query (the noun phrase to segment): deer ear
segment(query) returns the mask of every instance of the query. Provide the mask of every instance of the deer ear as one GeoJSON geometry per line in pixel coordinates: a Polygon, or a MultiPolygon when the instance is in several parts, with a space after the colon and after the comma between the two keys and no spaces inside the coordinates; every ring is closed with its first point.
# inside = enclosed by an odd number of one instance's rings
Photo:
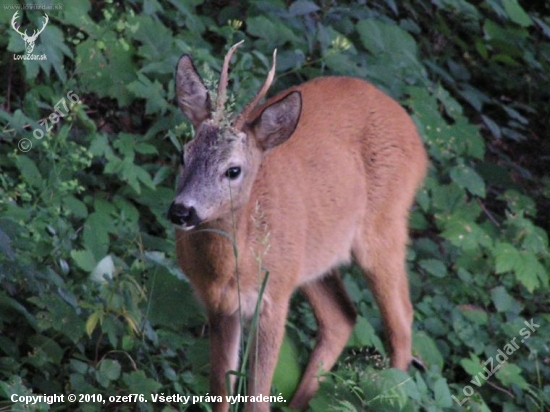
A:
{"type": "Polygon", "coordinates": [[[294,91],[283,98],[264,109],[257,119],[252,122],[251,127],[257,141],[264,150],[268,150],[281,144],[287,140],[293,133],[298,123],[300,117],[302,104],[300,92],[294,91]]]}
{"type": "Polygon", "coordinates": [[[201,78],[197,72],[189,55],[183,55],[178,62],[176,72],[176,92],[178,105],[187,118],[189,119],[195,128],[205,120],[211,116],[212,109],[209,94],[201,78]]]}

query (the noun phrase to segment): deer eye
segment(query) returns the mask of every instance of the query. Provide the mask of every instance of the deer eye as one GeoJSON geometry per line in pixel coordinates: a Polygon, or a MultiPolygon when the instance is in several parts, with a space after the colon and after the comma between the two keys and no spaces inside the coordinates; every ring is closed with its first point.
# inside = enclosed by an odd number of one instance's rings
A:
{"type": "Polygon", "coordinates": [[[233,180],[240,176],[241,170],[241,168],[239,167],[231,167],[225,172],[225,176],[231,180],[233,180]]]}

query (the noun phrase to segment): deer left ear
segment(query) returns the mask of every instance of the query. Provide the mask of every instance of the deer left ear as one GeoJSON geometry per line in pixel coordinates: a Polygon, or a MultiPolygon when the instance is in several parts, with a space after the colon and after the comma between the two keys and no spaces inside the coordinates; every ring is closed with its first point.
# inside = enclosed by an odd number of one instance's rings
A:
{"type": "Polygon", "coordinates": [[[302,102],[300,92],[294,91],[283,98],[264,109],[260,115],[252,122],[251,127],[257,141],[264,150],[268,150],[281,144],[290,138],[297,126],[300,117],[302,102]]]}
{"type": "Polygon", "coordinates": [[[210,117],[212,109],[210,98],[207,90],[200,76],[197,72],[189,55],[183,55],[179,60],[176,71],[176,92],[178,105],[187,118],[188,118],[196,129],[202,122],[210,117]]]}

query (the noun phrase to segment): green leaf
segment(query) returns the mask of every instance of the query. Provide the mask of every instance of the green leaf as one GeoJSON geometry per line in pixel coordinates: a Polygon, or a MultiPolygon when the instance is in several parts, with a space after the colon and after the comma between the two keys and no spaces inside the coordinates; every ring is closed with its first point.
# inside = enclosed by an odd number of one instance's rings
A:
{"type": "Polygon", "coordinates": [[[425,270],[432,275],[441,278],[447,277],[447,269],[444,263],[439,260],[433,259],[424,259],[419,262],[419,265],[425,270]]]}
{"type": "Polygon", "coordinates": [[[538,255],[545,255],[548,253],[548,249],[549,245],[547,232],[543,229],[539,227],[532,227],[532,229],[525,233],[525,237],[522,243],[522,247],[526,250],[528,250],[538,255]]]}
{"type": "Polygon", "coordinates": [[[85,204],[74,196],[70,195],[63,198],[63,206],[72,213],[75,217],[80,218],[86,218],[88,214],[87,208],[85,204]]]}
{"type": "Polygon", "coordinates": [[[361,381],[366,401],[367,411],[376,411],[403,410],[408,401],[406,390],[413,386],[412,377],[400,370],[392,368],[374,372],[369,378],[361,381]]]}
{"type": "Polygon", "coordinates": [[[91,272],[96,266],[96,261],[93,254],[90,250],[87,249],[83,250],[72,250],[70,253],[73,260],[74,260],[78,267],[87,272],[91,272]]]}
{"type": "Polygon", "coordinates": [[[442,378],[438,378],[435,383],[433,387],[435,400],[437,405],[443,408],[449,408],[453,406],[453,402],[448,384],[447,383],[446,379],[442,378]]]}
{"type": "Polygon", "coordinates": [[[123,380],[127,386],[129,393],[135,393],[142,394],[148,399],[151,393],[156,393],[162,386],[160,383],[153,379],[146,377],[144,370],[139,370],[129,373],[123,373],[123,380]]]}
{"type": "Polygon", "coordinates": [[[16,162],[18,167],[21,174],[22,179],[32,186],[39,189],[44,187],[44,181],[43,177],[39,171],[34,161],[28,157],[24,155],[17,155],[16,162]]]}
{"type": "Polygon", "coordinates": [[[16,322],[18,319],[21,325],[23,319],[25,319],[28,324],[35,329],[38,328],[36,320],[34,314],[31,314],[28,309],[15,299],[11,297],[4,291],[0,289],[0,314],[1,312],[0,320],[6,320],[16,322]]]}
{"type": "Polygon", "coordinates": [[[34,53],[39,54],[45,54],[48,59],[40,60],[38,61],[44,72],[49,76],[52,68],[53,68],[60,81],[64,83],[67,81],[67,76],[64,63],[65,57],[69,57],[72,61],[73,55],[71,50],[65,43],[65,36],[61,29],[55,26],[50,19],[50,22],[45,30],[40,35],[41,42],[36,47],[34,53]]]}
{"type": "MultiPolygon", "coordinates": [[[[290,400],[299,383],[302,372],[299,367],[299,352],[296,345],[287,333],[285,334],[279,355],[277,364],[273,379],[273,384],[277,389],[277,393],[282,393],[285,400],[290,400]]],[[[281,403],[277,406],[282,406],[286,403],[281,403]]]]}
{"type": "Polygon", "coordinates": [[[466,198],[464,190],[459,187],[455,184],[443,185],[439,184],[435,184],[431,189],[432,193],[432,202],[435,209],[443,211],[447,214],[451,214],[448,218],[456,221],[460,218],[454,218],[454,213],[458,213],[465,205],[466,198]]]}
{"type": "Polygon", "coordinates": [[[444,231],[440,234],[454,245],[461,248],[466,251],[479,249],[479,246],[483,246],[488,247],[492,246],[492,239],[483,228],[469,220],[463,220],[465,219],[451,217],[445,225],[444,231]]]}
{"type": "Polygon", "coordinates": [[[139,218],[139,212],[135,206],[130,202],[126,199],[120,196],[115,196],[113,201],[117,208],[117,212],[121,219],[130,222],[133,227],[137,230],[140,228],[137,226],[139,218]]]}
{"type": "Polygon", "coordinates": [[[444,9],[457,15],[462,19],[467,20],[472,20],[476,21],[480,19],[481,15],[476,6],[465,0],[439,0],[433,2],[444,9]]]}
{"type": "MultiPolygon", "coordinates": [[[[169,56],[172,56],[174,48],[172,39],[173,34],[166,24],[150,15],[144,13],[140,13],[133,16],[129,16],[128,20],[131,27],[128,31],[128,35],[132,35],[132,38],[140,42],[139,55],[144,58],[145,62],[163,63],[164,67],[165,73],[171,73],[171,68],[169,62],[164,60],[169,56]],[[164,41],[157,41],[164,38],[164,41]]],[[[184,2],[188,4],[182,5],[181,9],[188,13],[189,6],[188,2],[184,2]]],[[[180,2],[174,2],[177,8],[180,2]]]]}
{"type": "Polygon", "coordinates": [[[0,228],[0,252],[10,260],[14,260],[16,256],[11,246],[12,242],[12,241],[8,235],[0,228]]]}
{"type": "Polygon", "coordinates": [[[91,25],[92,22],[88,14],[91,8],[90,2],[83,0],[76,0],[71,3],[71,7],[63,7],[62,12],[62,19],[60,19],[64,24],[71,25],[77,27],[81,30],[86,30],[87,26],[91,25]]]}
{"type": "MultiPolygon", "coordinates": [[[[0,392],[4,394],[5,398],[11,398],[12,395],[23,396],[21,395],[26,395],[33,396],[33,391],[25,386],[22,378],[18,375],[12,375],[8,380],[4,381],[0,381],[0,392]]],[[[19,410],[23,411],[28,410],[23,403],[22,408],[16,408],[17,404],[12,404],[15,406],[10,407],[10,411],[14,410],[19,410]]]]}
{"type": "Polygon", "coordinates": [[[357,31],[359,32],[361,40],[365,48],[375,55],[394,53],[401,58],[405,56],[416,61],[417,46],[413,37],[407,32],[398,26],[375,19],[363,19],[357,25],[357,31]]]}
{"type": "Polygon", "coordinates": [[[529,16],[518,2],[517,0],[502,0],[503,5],[506,12],[512,21],[518,24],[523,27],[527,27],[532,26],[533,22],[529,16]]]}
{"type": "Polygon", "coordinates": [[[337,404],[335,405],[331,405],[331,409],[335,412],[358,412],[358,409],[350,402],[346,400],[337,400],[337,404]]]}
{"type": "Polygon", "coordinates": [[[314,2],[305,0],[297,0],[290,5],[289,10],[289,14],[293,16],[300,16],[311,13],[317,12],[320,8],[314,2]]]}
{"type": "Polygon", "coordinates": [[[463,164],[451,168],[450,173],[451,179],[455,182],[461,187],[467,190],[474,195],[484,198],[486,193],[485,187],[485,183],[476,171],[472,168],[463,164]]]}
{"type": "Polygon", "coordinates": [[[143,154],[158,154],[158,151],[156,147],[150,144],[146,143],[137,143],[134,148],[136,152],[143,154]]]}
{"type": "Polygon", "coordinates": [[[76,73],[80,79],[80,84],[83,92],[94,93],[101,97],[108,97],[115,98],[119,106],[125,107],[133,101],[133,95],[127,90],[127,85],[133,82],[136,78],[137,69],[134,65],[131,49],[127,48],[113,32],[108,29],[103,33],[101,41],[89,38],[79,44],[76,48],[77,53],[76,62],[76,73]]]}
{"type": "Polygon", "coordinates": [[[453,98],[449,91],[448,91],[439,84],[436,90],[436,96],[439,101],[445,106],[446,111],[451,117],[455,119],[459,117],[464,113],[462,107],[457,100],[453,98]]]}
{"type": "Polygon", "coordinates": [[[533,291],[541,286],[546,287],[548,284],[548,274],[544,266],[540,263],[535,254],[526,251],[521,254],[521,264],[515,269],[516,278],[525,286],[528,291],[532,293],[533,291]]]}
{"type": "Polygon", "coordinates": [[[459,308],[461,313],[469,320],[473,322],[474,324],[482,326],[487,325],[489,317],[486,311],[479,308],[474,307],[467,305],[459,308]]]}
{"type": "Polygon", "coordinates": [[[45,336],[41,335],[32,335],[26,342],[33,350],[33,357],[30,358],[40,357],[43,355],[45,359],[40,361],[45,361],[50,362],[54,364],[58,364],[61,362],[64,352],[60,345],[55,341],[45,336]]]}
{"type": "Polygon", "coordinates": [[[301,40],[295,35],[288,25],[282,24],[273,16],[258,15],[247,19],[247,31],[250,35],[261,38],[269,44],[271,48],[283,45],[287,42],[295,44],[300,44],[301,40]]]}
{"type": "Polygon", "coordinates": [[[413,351],[414,355],[419,357],[426,365],[430,369],[435,365],[439,371],[443,370],[444,363],[444,359],[436,344],[433,339],[429,335],[422,331],[420,332],[415,332],[413,335],[413,351]]]}
{"type": "Polygon", "coordinates": [[[395,94],[402,94],[404,84],[396,79],[405,78],[411,83],[424,83],[426,77],[426,69],[418,59],[418,48],[415,39],[405,30],[397,25],[374,18],[359,19],[356,28],[363,45],[370,53],[367,63],[368,76],[377,83],[388,87],[395,94]]]}
{"type": "Polygon", "coordinates": [[[521,263],[521,258],[520,253],[517,248],[510,244],[505,242],[498,242],[493,251],[495,258],[495,270],[497,274],[499,274],[514,271],[521,263]]]}
{"type": "Polygon", "coordinates": [[[38,325],[42,331],[48,331],[51,329],[60,333],[68,338],[74,343],[81,339],[85,331],[84,322],[80,316],[80,309],[75,301],[71,306],[67,301],[57,294],[44,294],[39,297],[33,297],[28,300],[42,309],[37,315],[38,325]]]}
{"type": "Polygon", "coordinates": [[[495,267],[496,273],[514,272],[518,280],[531,292],[532,292],[541,285],[545,287],[548,285],[548,274],[545,268],[538,259],[535,253],[528,251],[520,251],[509,243],[501,242],[495,246],[494,253],[496,262],[495,267]]]}
{"type": "Polygon", "coordinates": [[[165,91],[161,83],[156,79],[153,83],[149,78],[138,72],[138,79],[132,82],[127,85],[128,90],[132,92],[136,97],[145,99],[146,105],[146,114],[164,114],[170,106],[169,105],[165,98],[165,91]]]}
{"type": "MultiPolygon", "coordinates": [[[[108,230],[112,230],[114,225],[110,216],[104,213],[95,212],[89,215],[84,225],[83,236],[83,242],[86,248],[93,253],[95,260],[99,261],[107,255],[110,243],[109,239],[108,230]]],[[[93,270],[93,266],[92,268],[89,270],[93,270]]]]}
{"type": "Polygon", "coordinates": [[[522,373],[522,369],[516,365],[508,362],[504,362],[506,363],[502,363],[500,368],[495,375],[498,380],[506,387],[508,387],[513,384],[517,385],[520,389],[526,389],[530,386],[527,381],[523,378],[522,373]]]}
{"type": "Polygon", "coordinates": [[[470,354],[470,358],[465,358],[460,361],[461,366],[462,366],[467,373],[473,377],[477,375],[481,372],[483,371],[483,367],[482,362],[477,355],[473,354],[470,354]]]}
{"type": "Polygon", "coordinates": [[[379,352],[384,354],[385,352],[384,346],[372,326],[366,318],[362,316],[358,316],[356,323],[349,340],[348,339],[347,347],[355,347],[374,346],[379,352]]]}
{"type": "Polygon", "coordinates": [[[99,369],[98,378],[98,382],[102,382],[103,378],[109,381],[117,380],[121,374],[121,364],[116,360],[106,359],[101,362],[99,369]]]}
{"type": "Polygon", "coordinates": [[[460,117],[453,126],[452,129],[454,140],[453,142],[458,154],[463,154],[478,159],[483,159],[485,154],[485,142],[479,131],[478,127],[463,117],[460,117]]]}
{"type": "Polygon", "coordinates": [[[136,166],[135,171],[137,177],[141,183],[142,183],[149,188],[155,191],[156,187],[156,186],[148,172],[144,169],[138,166],[136,166]]]}
{"type": "Polygon", "coordinates": [[[137,194],[141,194],[141,187],[138,178],[138,173],[139,167],[132,162],[130,158],[126,158],[123,162],[122,173],[122,177],[137,194]]]}
{"type": "Polygon", "coordinates": [[[497,286],[491,290],[491,298],[498,312],[504,312],[512,310],[518,307],[518,303],[513,297],[509,295],[504,286],[497,286]]]}
{"type": "Polygon", "coordinates": [[[96,135],[93,139],[89,147],[89,149],[90,153],[94,156],[101,156],[106,152],[109,147],[109,141],[106,135],[96,135]]]}
{"type": "MultiPolygon", "coordinates": [[[[534,200],[528,196],[519,192],[514,189],[509,189],[500,197],[507,202],[507,206],[511,213],[521,215],[521,214],[525,215],[536,216],[536,205],[534,200]]],[[[528,224],[524,221],[520,223],[528,224]]]]}
{"type": "MultiPolygon", "coordinates": [[[[147,289],[151,291],[149,296],[148,319],[151,325],[158,327],[167,327],[177,330],[185,326],[189,327],[202,325],[205,321],[202,309],[197,301],[194,297],[194,293],[189,283],[180,279],[172,275],[160,265],[166,262],[156,261],[158,269],[156,275],[149,278],[146,284],[147,289]]],[[[152,257],[152,251],[147,254],[149,262],[154,258],[162,259],[158,254],[152,257]]]]}

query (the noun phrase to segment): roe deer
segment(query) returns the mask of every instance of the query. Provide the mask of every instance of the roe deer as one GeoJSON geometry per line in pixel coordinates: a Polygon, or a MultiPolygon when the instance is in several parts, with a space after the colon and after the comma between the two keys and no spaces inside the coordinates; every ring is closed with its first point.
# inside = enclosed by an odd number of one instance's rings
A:
{"type": "MultiPolygon", "coordinates": [[[[259,92],[235,119],[228,119],[224,111],[229,61],[238,43],[230,49],[224,60],[215,106],[190,57],[183,55],[176,66],[177,104],[194,126],[195,136],[184,148],[177,192],[168,212],[169,219],[175,224],[178,262],[207,311],[210,327],[211,395],[223,397],[223,401],[212,405],[214,411],[227,411],[226,373],[239,367],[240,317],[250,320],[254,313],[264,275],[268,272],[268,279],[261,299],[255,344],[258,348],[250,352],[248,395],[268,395],[284,332],[290,297],[299,288],[312,307],[318,326],[317,343],[290,406],[294,408],[305,408],[317,389],[319,369],[330,370],[348,340],[356,319],[356,311],[345,290],[336,267],[354,260],[362,269],[379,307],[389,340],[392,366],[405,371],[411,361],[411,329],[413,317],[405,265],[409,209],[427,168],[426,153],[412,120],[401,106],[374,86],[360,79],[345,77],[321,77],[284,91],[257,108],[272,82],[275,71],[275,52],[271,70],[259,92]]],[[[269,411],[269,403],[247,403],[245,410],[269,411]]]]}

